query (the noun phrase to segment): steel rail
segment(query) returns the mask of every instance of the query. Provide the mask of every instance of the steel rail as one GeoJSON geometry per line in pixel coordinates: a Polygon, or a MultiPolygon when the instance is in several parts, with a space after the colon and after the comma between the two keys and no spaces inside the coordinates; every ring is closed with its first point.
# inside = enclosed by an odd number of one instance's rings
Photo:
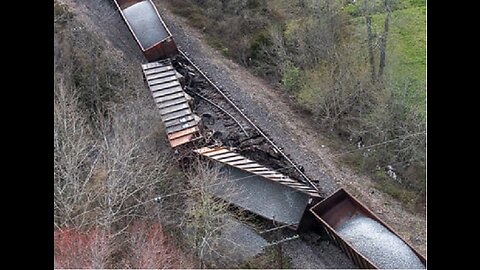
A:
{"type": "Polygon", "coordinates": [[[250,135],[247,132],[238,120],[232,115],[227,111],[209,99],[198,93],[191,91],[190,91],[192,94],[197,96],[207,102],[213,106],[217,108],[226,114],[232,119],[236,122],[236,124],[240,127],[247,137],[250,135]]]}

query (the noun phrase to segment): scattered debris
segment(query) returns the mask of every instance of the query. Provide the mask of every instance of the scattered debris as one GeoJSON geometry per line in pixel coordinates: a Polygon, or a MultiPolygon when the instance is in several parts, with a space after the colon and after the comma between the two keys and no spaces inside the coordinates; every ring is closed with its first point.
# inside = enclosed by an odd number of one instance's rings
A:
{"type": "Polygon", "coordinates": [[[395,180],[399,180],[397,178],[396,172],[395,174],[394,168],[390,165],[389,164],[386,168],[386,171],[387,175],[395,180]]]}

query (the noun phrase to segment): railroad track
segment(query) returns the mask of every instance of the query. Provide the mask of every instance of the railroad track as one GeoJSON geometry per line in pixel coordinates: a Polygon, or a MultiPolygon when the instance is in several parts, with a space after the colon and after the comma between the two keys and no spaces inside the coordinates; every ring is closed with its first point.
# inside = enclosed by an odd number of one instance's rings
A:
{"type": "MultiPolygon", "coordinates": [[[[320,190],[300,168],[300,167],[291,160],[289,156],[282,151],[280,147],[275,144],[273,140],[254,123],[231,99],[226,92],[225,92],[213,82],[206,73],[201,70],[199,66],[180,49],[179,50],[181,56],[179,62],[184,64],[186,63],[207,82],[214,92],[205,92],[198,94],[203,100],[208,96],[213,96],[209,103],[212,103],[226,112],[227,108],[231,111],[235,111],[232,113],[228,113],[228,118],[235,122],[238,127],[250,138],[262,137],[268,145],[286,161],[288,167],[292,167],[301,178],[300,181],[306,183],[319,192],[320,190]],[[247,131],[248,130],[252,130],[250,137],[247,131]],[[216,104],[217,102],[222,103],[221,105],[216,104]]],[[[187,72],[182,73],[182,75],[186,76],[187,72]]],[[[191,90],[189,92],[195,95],[191,90]]]]}
{"type": "MultiPolygon", "coordinates": [[[[198,69],[194,63],[184,54],[177,57],[173,61],[173,65],[184,78],[185,82],[185,92],[196,99],[195,109],[198,115],[204,118],[206,114],[209,118],[214,113],[217,119],[221,119],[222,123],[225,127],[226,131],[231,134],[243,133],[245,139],[254,137],[258,135],[244,118],[238,112],[219,92],[215,90],[215,85],[210,84],[209,80],[202,71],[198,69]]],[[[209,125],[209,119],[205,119],[206,124],[209,125]]]]}

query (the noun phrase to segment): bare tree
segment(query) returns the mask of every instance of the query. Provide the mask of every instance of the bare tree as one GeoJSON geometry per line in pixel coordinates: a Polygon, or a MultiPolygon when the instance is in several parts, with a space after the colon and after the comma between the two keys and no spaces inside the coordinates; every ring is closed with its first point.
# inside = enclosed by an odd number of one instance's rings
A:
{"type": "Polygon", "coordinates": [[[381,37],[380,51],[380,55],[379,72],[377,77],[379,78],[383,77],[385,65],[386,57],[386,53],[387,39],[389,28],[389,23],[391,15],[391,9],[388,0],[384,0],[384,6],[387,13],[387,14],[384,21],[384,29],[383,33],[381,37]]]}
{"type": "Polygon", "coordinates": [[[276,66],[280,68],[280,73],[284,73],[288,67],[287,66],[287,62],[289,62],[288,54],[286,49],[285,42],[282,30],[280,26],[275,24],[268,29],[271,40],[273,44],[271,47],[272,53],[269,53],[269,48],[263,48],[267,55],[276,56],[272,58],[276,66]]]}
{"type": "Polygon", "coordinates": [[[163,228],[157,220],[148,221],[143,220],[134,222],[128,231],[128,236],[129,252],[128,254],[130,263],[129,268],[155,269],[176,268],[193,268],[193,264],[190,258],[186,257],[179,248],[173,246],[166,236],[163,228]]]}
{"type": "Polygon", "coordinates": [[[389,26],[391,15],[391,11],[390,4],[388,0],[383,0],[384,8],[387,13],[384,22],[384,28],[383,33],[380,37],[380,46],[379,67],[378,74],[376,71],[375,59],[374,54],[374,36],[372,33],[372,25],[371,8],[369,5],[369,0],[364,0],[364,11],[366,23],[367,31],[367,41],[369,60],[371,71],[371,78],[372,82],[375,82],[383,77],[385,67],[386,63],[386,55],[387,39],[389,30],[389,26]]]}
{"type": "Polygon", "coordinates": [[[197,160],[192,167],[193,170],[188,174],[189,181],[192,189],[189,200],[187,202],[188,206],[185,220],[184,220],[187,238],[194,249],[195,255],[198,260],[198,268],[204,268],[207,263],[210,267],[213,264],[221,264],[215,266],[225,267],[231,262],[229,254],[222,242],[229,241],[222,233],[225,229],[226,224],[225,220],[228,216],[228,211],[229,203],[214,196],[213,192],[215,188],[221,188],[225,194],[230,194],[233,196],[239,190],[226,183],[227,179],[222,178],[218,167],[213,167],[207,162],[197,160]]]}
{"type": "MultiPolygon", "coordinates": [[[[119,55],[118,51],[90,33],[75,20],[56,34],[54,66],[55,79],[54,92],[54,227],[61,231],[73,229],[83,233],[96,228],[108,235],[109,254],[103,260],[107,267],[122,266],[112,258],[127,246],[125,241],[126,231],[130,224],[140,217],[150,217],[158,215],[158,210],[152,200],[159,192],[169,166],[165,156],[168,150],[162,142],[164,132],[159,133],[160,117],[147,91],[136,97],[125,95],[124,99],[115,100],[108,98],[104,99],[100,110],[87,110],[81,100],[83,90],[91,86],[98,88],[102,95],[107,93],[100,87],[88,83],[104,80],[105,85],[119,92],[126,93],[131,86],[119,83],[110,72],[113,68],[129,74],[137,74],[129,69],[133,67],[122,58],[106,56],[119,55]],[[90,52],[99,46],[104,48],[102,65],[96,66],[97,72],[92,73],[84,65],[91,67],[96,62],[89,58],[99,56],[90,52]],[[88,81],[76,80],[77,76],[91,76],[88,81]],[[83,57],[81,61],[75,62],[76,57],[83,57]],[[86,70],[88,74],[78,74],[86,70]]],[[[136,80],[133,75],[126,75],[141,90],[144,86],[142,80],[136,80]]]]}
{"type": "Polygon", "coordinates": [[[156,124],[153,120],[149,125],[144,117],[155,117],[139,110],[145,110],[142,104],[133,102],[122,108],[112,108],[112,118],[100,120],[100,130],[96,130],[95,134],[102,136],[97,139],[94,134],[85,117],[76,108],[77,100],[75,95],[66,91],[61,83],[56,94],[54,119],[55,117],[54,134],[55,164],[54,184],[56,197],[55,206],[59,216],[63,216],[62,221],[58,226],[69,223],[80,227],[86,224],[85,213],[101,210],[103,218],[96,218],[94,222],[98,224],[110,224],[114,221],[130,215],[137,214],[135,205],[153,195],[156,185],[163,181],[163,173],[166,167],[166,162],[161,153],[157,152],[150,138],[151,134],[145,133],[156,124]]]}
{"type": "MultiPolygon", "coordinates": [[[[167,165],[162,153],[157,151],[148,130],[153,129],[154,121],[146,125],[148,118],[145,108],[141,103],[132,103],[122,108],[112,108],[112,118],[100,120],[100,130],[93,132],[88,122],[76,106],[77,99],[72,91],[66,91],[64,84],[59,84],[55,92],[54,133],[54,211],[55,215],[54,224],[56,228],[61,229],[70,227],[80,230],[97,227],[102,228],[109,233],[110,238],[114,243],[116,237],[120,237],[134,220],[140,217],[156,215],[155,209],[151,209],[154,202],[147,203],[158,193],[158,188],[163,181],[167,165]],[[98,139],[95,135],[101,135],[98,139]]],[[[113,245],[120,250],[122,245],[113,245]]],[[[115,252],[114,247],[110,251],[115,252]]]]}
{"type": "Polygon", "coordinates": [[[99,160],[93,157],[96,144],[94,140],[92,131],[88,124],[86,119],[78,109],[78,97],[72,89],[68,89],[62,77],[57,75],[57,81],[54,93],[54,207],[55,213],[54,225],[58,228],[63,227],[67,225],[72,226],[81,227],[87,222],[86,215],[81,215],[92,210],[90,202],[100,195],[95,189],[88,192],[91,181],[94,177],[96,164],[99,160]]]}
{"type": "Polygon", "coordinates": [[[370,14],[370,8],[368,4],[368,0],[364,0],[364,11],[367,29],[367,41],[369,60],[371,71],[371,79],[374,83],[376,76],[375,64],[374,53],[373,43],[372,26],[372,21],[371,23],[372,18],[370,14]]]}
{"type": "Polygon", "coordinates": [[[54,267],[56,268],[106,268],[106,259],[109,253],[109,240],[106,232],[95,228],[86,231],[82,231],[74,228],[73,229],[55,230],[54,233],[54,267]]]}

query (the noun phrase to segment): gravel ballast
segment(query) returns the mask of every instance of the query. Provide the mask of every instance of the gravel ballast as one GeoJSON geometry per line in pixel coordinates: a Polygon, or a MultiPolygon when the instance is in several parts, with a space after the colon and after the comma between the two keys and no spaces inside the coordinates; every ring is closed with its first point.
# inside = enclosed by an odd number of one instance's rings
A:
{"type": "Polygon", "coordinates": [[[384,226],[370,218],[358,215],[352,218],[340,226],[337,230],[338,234],[342,236],[346,240],[356,249],[381,269],[423,269],[425,268],[414,252],[398,237],[392,233],[384,226]]]}

